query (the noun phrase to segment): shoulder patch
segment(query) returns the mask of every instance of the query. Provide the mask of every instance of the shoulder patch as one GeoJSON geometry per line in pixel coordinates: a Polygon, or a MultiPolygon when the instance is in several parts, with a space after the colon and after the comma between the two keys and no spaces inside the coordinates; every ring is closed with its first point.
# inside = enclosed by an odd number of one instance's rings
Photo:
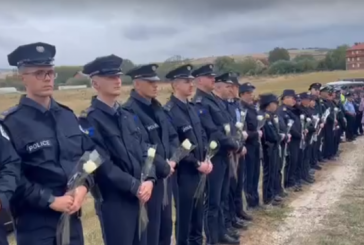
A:
{"type": "Polygon", "coordinates": [[[203,98],[202,96],[198,96],[194,98],[193,101],[195,103],[201,103],[203,98]]]}
{"type": "Polygon", "coordinates": [[[14,106],[5,111],[0,114],[0,120],[3,120],[8,116],[17,111],[19,107],[18,106],[17,104],[16,106],[14,106]]]}
{"type": "Polygon", "coordinates": [[[86,118],[89,113],[95,109],[93,107],[89,107],[87,108],[80,113],[80,117],[82,118],[86,118]]]}
{"type": "Polygon", "coordinates": [[[174,104],[172,101],[169,101],[165,104],[164,109],[167,111],[169,111],[173,108],[174,104]]]}

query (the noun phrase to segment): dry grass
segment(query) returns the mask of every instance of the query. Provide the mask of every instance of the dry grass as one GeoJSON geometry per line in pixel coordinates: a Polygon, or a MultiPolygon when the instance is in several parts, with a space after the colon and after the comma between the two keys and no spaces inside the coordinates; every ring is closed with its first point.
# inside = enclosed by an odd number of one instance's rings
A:
{"type": "MultiPolygon", "coordinates": [[[[311,83],[316,82],[325,83],[334,81],[341,78],[350,77],[364,77],[364,71],[336,71],[334,72],[325,72],[296,75],[290,75],[282,77],[277,77],[263,78],[261,77],[242,79],[242,81],[249,81],[255,84],[259,93],[272,92],[278,94],[280,94],[283,89],[289,88],[296,89],[296,91],[305,91],[311,83]]],[[[98,220],[95,214],[92,197],[87,199],[83,207],[83,220],[85,240],[85,245],[99,245],[103,244],[98,220]]],[[[56,91],[54,96],[56,100],[68,106],[78,113],[89,106],[91,97],[94,93],[91,88],[86,90],[74,91],[56,91]]],[[[259,227],[259,223],[263,224],[268,221],[274,223],[283,219],[287,214],[288,210],[285,209],[281,210],[277,209],[272,211],[263,211],[260,215],[259,212],[255,222],[259,227]]],[[[14,105],[18,102],[20,95],[11,95],[0,95],[0,111],[3,111],[14,105]]],[[[165,103],[171,92],[168,84],[160,86],[160,91],[158,99],[163,103],[165,103]]],[[[131,87],[124,87],[123,93],[120,97],[120,101],[125,101],[128,97],[131,87]]],[[[9,236],[11,245],[15,245],[14,236],[9,236]]],[[[357,243],[331,243],[334,244],[359,244],[357,243]]],[[[362,215],[364,219],[364,211],[362,206],[361,209],[362,215]]],[[[355,200],[363,202],[364,199],[358,198],[355,200]]],[[[359,206],[355,206],[354,208],[359,209],[359,206]]],[[[251,239],[249,235],[247,239],[251,239]]],[[[321,243],[325,244],[329,243],[321,243]]]]}

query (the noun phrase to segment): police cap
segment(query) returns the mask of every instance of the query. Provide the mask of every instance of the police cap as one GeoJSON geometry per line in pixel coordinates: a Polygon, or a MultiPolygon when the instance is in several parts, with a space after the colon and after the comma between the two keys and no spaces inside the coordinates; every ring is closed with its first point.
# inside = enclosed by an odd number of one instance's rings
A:
{"type": "Polygon", "coordinates": [[[129,76],[133,79],[132,80],[138,79],[148,81],[152,81],[152,82],[156,81],[160,81],[160,79],[157,74],[156,71],[159,66],[156,64],[147,64],[149,65],[145,65],[137,67],[136,67],[127,72],[125,75],[129,76]]]}
{"type": "Polygon", "coordinates": [[[83,68],[83,73],[91,77],[96,75],[99,76],[110,76],[121,75],[122,73],[121,67],[123,60],[123,59],[115,55],[111,55],[107,56],[99,57],[92,61],[86,64],[83,68]]]}
{"type": "Polygon", "coordinates": [[[334,88],[331,86],[324,86],[326,87],[321,87],[320,90],[320,92],[325,92],[330,93],[330,94],[334,92],[334,88]]]}
{"type": "Polygon", "coordinates": [[[278,105],[278,99],[276,95],[270,93],[268,94],[261,94],[260,97],[260,102],[259,100],[260,106],[262,106],[263,107],[269,105],[271,103],[277,103],[278,105]]]}
{"type": "Polygon", "coordinates": [[[196,77],[207,76],[216,76],[216,75],[213,70],[214,69],[214,65],[212,64],[206,64],[208,65],[204,65],[196,69],[192,72],[192,76],[196,77]]]}
{"type": "Polygon", "coordinates": [[[166,74],[166,79],[172,80],[179,79],[192,79],[194,78],[191,74],[193,67],[191,64],[188,64],[181,66],[171,71],[166,74]]]}
{"type": "Polygon", "coordinates": [[[252,92],[255,90],[255,86],[254,86],[249,82],[248,82],[241,84],[239,87],[239,91],[240,95],[241,93],[252,92]]]}
{"type": "Polygon", "coordinates": [[[19,67],[24,66],[53,66],[53,63],[56,52],[56,47],[47,43],[37,42],[38,43],[33,43],[25,45],[20,46],[8,55],[8,62],[10,66],[15,66],[19,67]]]}
{"type": "Polygon", "coordinates": [[[232,73],[231,82],[232,80],[233,84],[239,86],[240,85],[239,81],[238,77],[239,79],[240,73],[234,72],[236,73],[232,73]]]}
{"type": "Polygon", "coordinates": [[[296,95],[295,90],[290,89],[286,89],[285,91],[284,89],[281,97],[283,99],[285,97],[291,97],[296,98],[296,95]]]}
{"type": "Polygon", "coordinates": [[[215,77],[215,82],[218,83],[220,82],[230,84],[234,84],[232,80],[233,76],[231,75],[234,75],[230,72],[227,72],[215,77]]]}
{"type": "Polygon", "coordinates": [[[303,100],[311,100],[312,98],[311,94],[307,92],[303,92],[303,93],[298,94],[300,99],[303,100]]]}
{"type": "Polygon", "coordinates": [[[320,83],[314,83],[309,86],[309,90],[314,89],[319,90],[321,88],[322,84],[320,83]]]}

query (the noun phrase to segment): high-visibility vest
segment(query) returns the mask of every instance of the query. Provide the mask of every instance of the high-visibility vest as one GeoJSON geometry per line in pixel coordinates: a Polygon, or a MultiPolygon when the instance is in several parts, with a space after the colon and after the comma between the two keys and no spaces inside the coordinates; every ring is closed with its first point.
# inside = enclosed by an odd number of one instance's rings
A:
{"type": "Polygon", "coordinates": [[[346,98],[342,93],[340,96],[340,99],[343,105],[346,101],[346,98]]]}

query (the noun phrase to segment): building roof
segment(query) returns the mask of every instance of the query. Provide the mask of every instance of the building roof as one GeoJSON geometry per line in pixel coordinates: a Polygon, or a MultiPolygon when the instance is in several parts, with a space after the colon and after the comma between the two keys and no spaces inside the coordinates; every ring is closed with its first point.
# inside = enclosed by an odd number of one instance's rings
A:
{"type": "Polygon", "coordinates": [[[359,50],[364,50],[364,43],[355,43],[355,45],[349,48],[348,47],[348,51],[359,50]]]}

